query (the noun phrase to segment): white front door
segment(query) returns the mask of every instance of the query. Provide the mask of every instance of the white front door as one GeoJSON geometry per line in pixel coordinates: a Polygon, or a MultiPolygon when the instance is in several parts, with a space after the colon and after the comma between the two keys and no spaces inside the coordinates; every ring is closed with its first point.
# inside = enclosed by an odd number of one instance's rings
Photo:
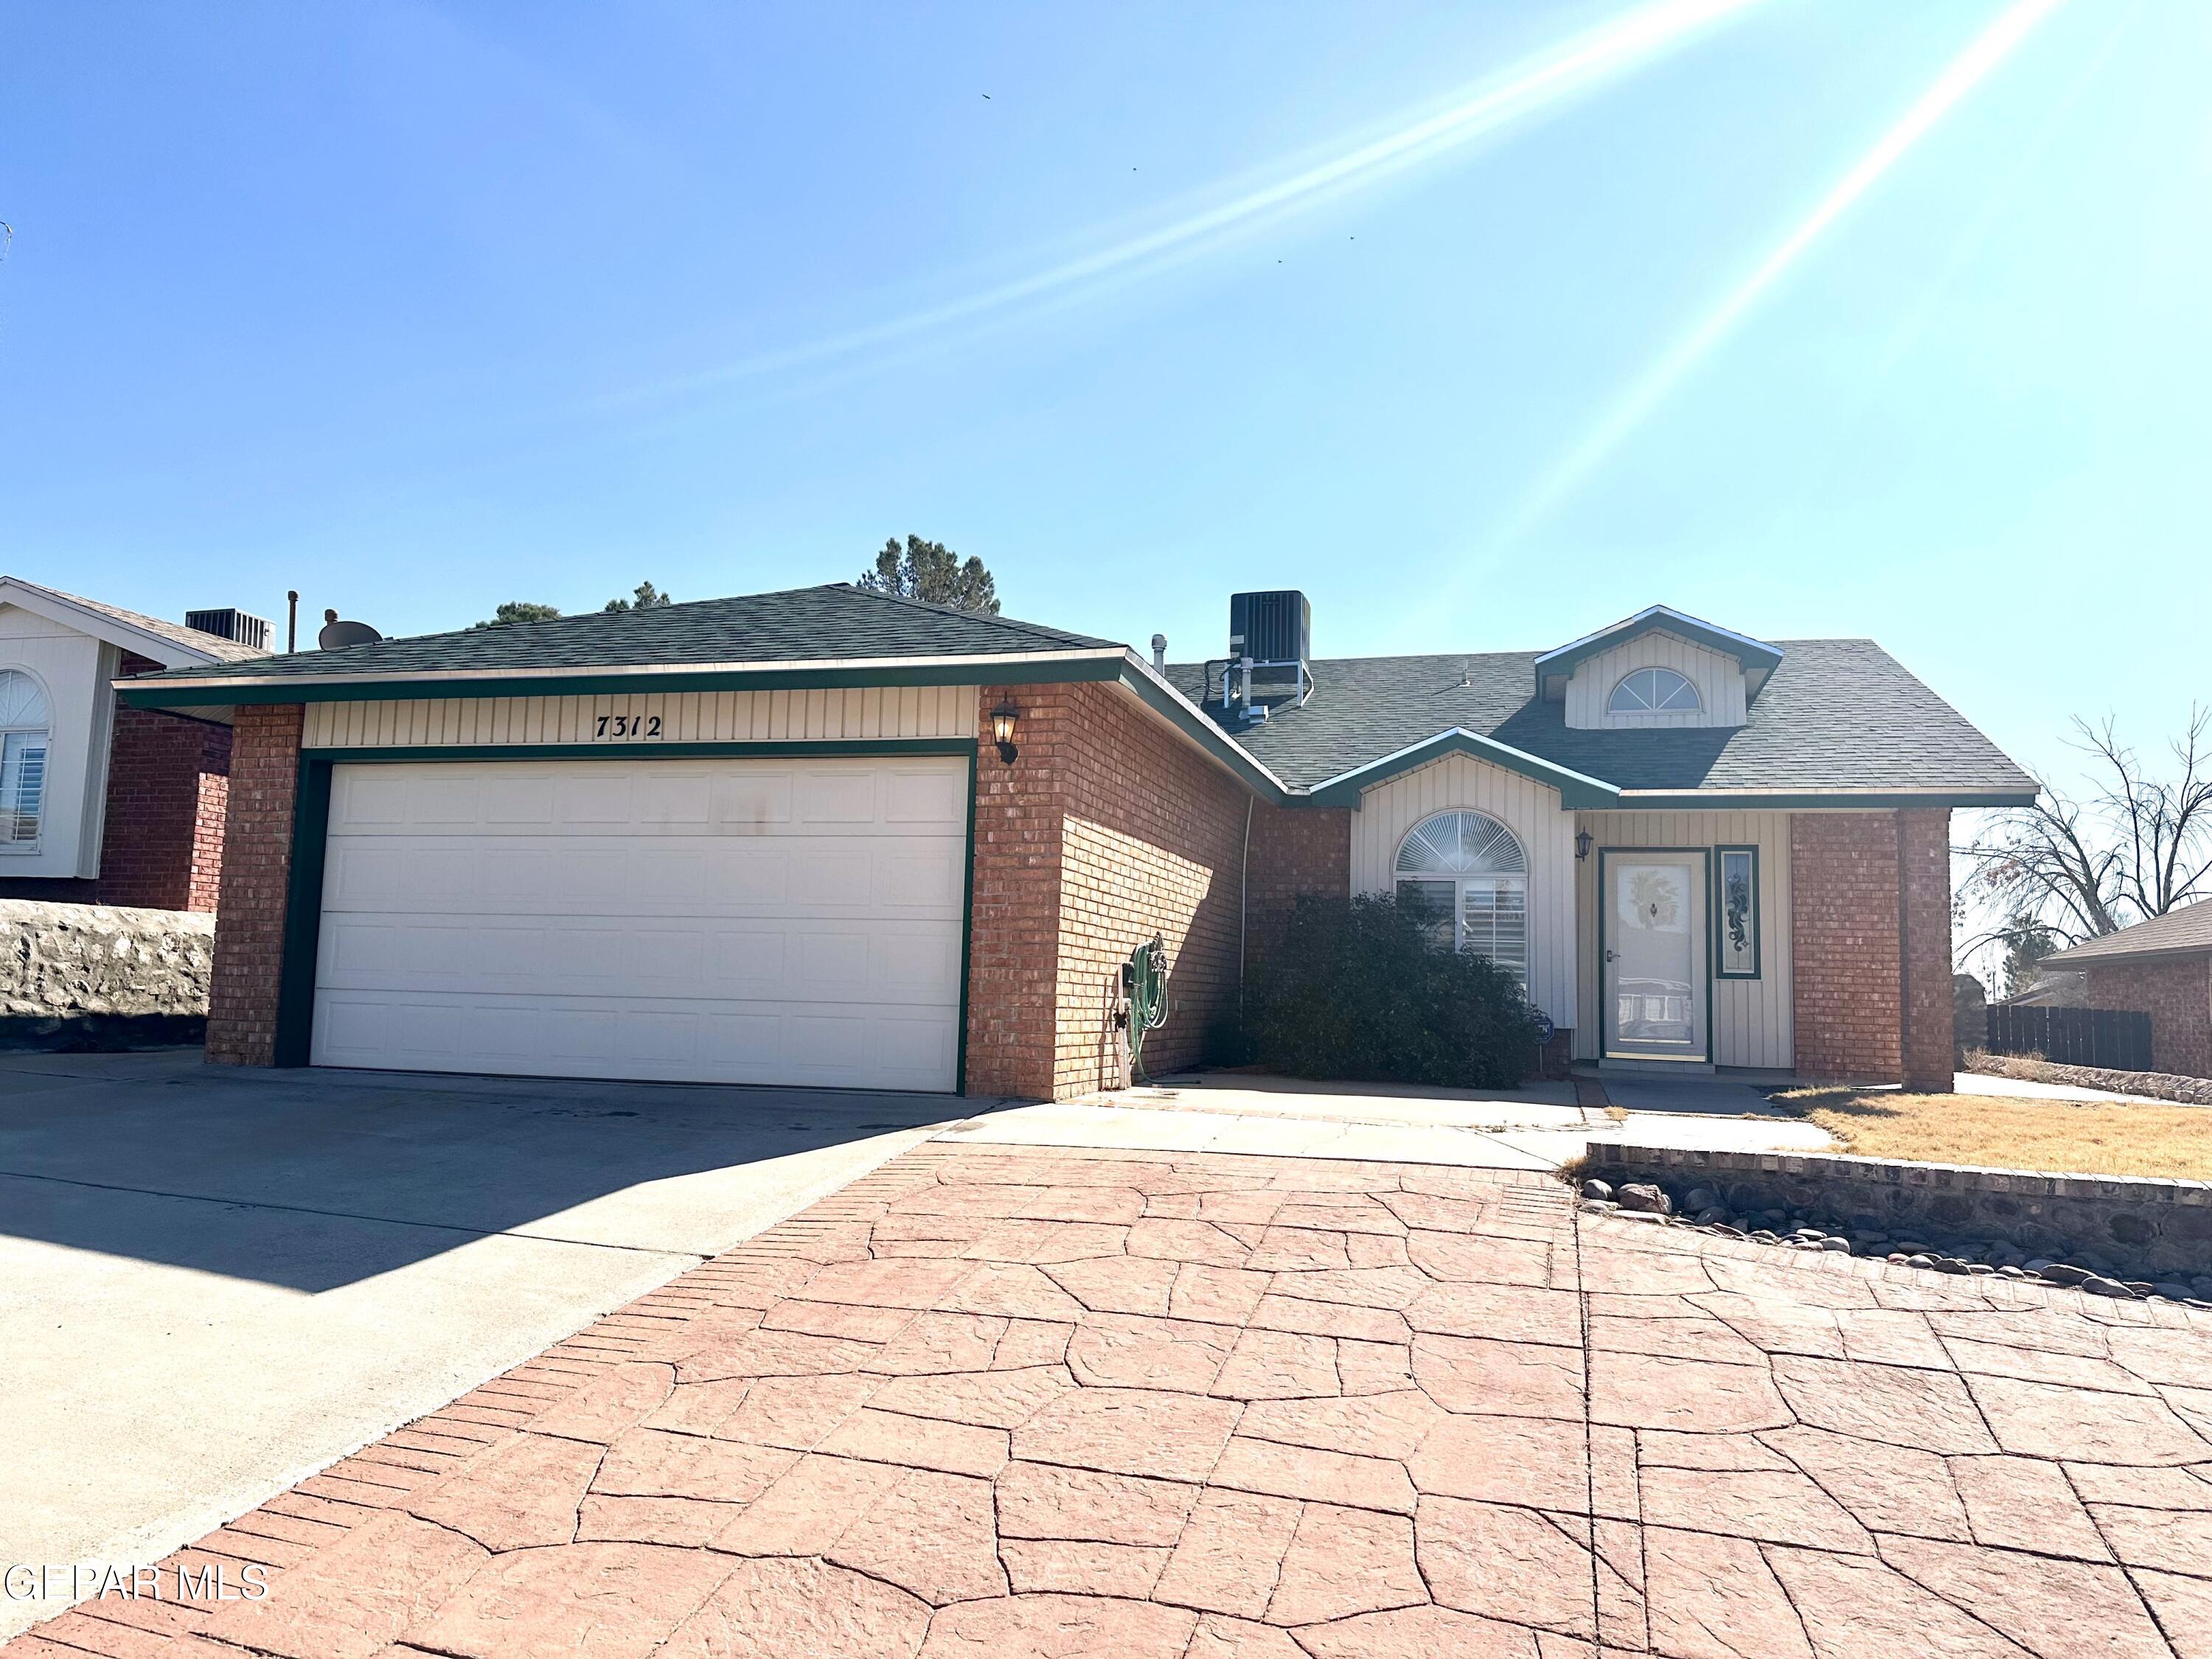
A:
{"type": "Polygon", "coordinates": [[[562,759],[339,764],[333,769],[313,1029],[316,1065],[550,1076],[950,1091],[957,1087],[969,774],[960,757],[812,757],[785,759],[562,759]]]}
{"type": "Polygon", "coordinates": [[[1602,854],[1604,1054],[1608,1057],[1704,1061],[1708,1058],[1705,860],[1705,853],[1607,848],[1602,854]]]}

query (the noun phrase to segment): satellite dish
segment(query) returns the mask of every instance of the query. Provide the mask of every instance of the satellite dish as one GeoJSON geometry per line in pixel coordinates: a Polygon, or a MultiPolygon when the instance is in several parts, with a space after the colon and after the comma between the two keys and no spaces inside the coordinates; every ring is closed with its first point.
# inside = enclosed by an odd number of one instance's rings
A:
{"type": "Polygon", "coordinates": [[[324,650],[336,650],[380,641],[383,637],[378,630],[365,623],[337,619],[334,617],[319,630],[317,644],[324,650]]]}

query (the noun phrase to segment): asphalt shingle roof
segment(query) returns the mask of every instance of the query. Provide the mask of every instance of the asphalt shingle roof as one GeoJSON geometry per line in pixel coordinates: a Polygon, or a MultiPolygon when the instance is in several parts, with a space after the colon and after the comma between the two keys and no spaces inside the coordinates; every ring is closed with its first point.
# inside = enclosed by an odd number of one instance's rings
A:
{"type": "MultiPolygon", "coordinates": [[[[264,650],[214,635],[18,578],[11,578],[20,585],[178,644],[205,653],[222,662],[268,662],[270,655],[264,650]]],[[[203,672],[206,670],[197,668],[189,672],[203,672]]]]}
{"type": "Polygon", "coordinates": [[[1000,617],[985,616],[836,585],[678,604],[643,611],[586,613],[547,620],[384,641],[346,648],[264,657],[237,668],[188,671],[196,678],[387,674],[401,677],[534,669],[611,669],[625,667],[974,655],[1119,647],[1114,642],[1000,617]]]}
{"type": "MultiPolygon", "coordinates": [[[[1237,741],[1292,787],[1310,787],[1458,726],[1628,790],[1790,790],[1953,788],[1966,793],[2034,790],[2033,781],[1940,697],[1869,640],[1781,641],[1782,660],[1739,728],[1569,730],[1562,702],[1539,701],[1532,690],[1535,652],[1316,660],[1311,665],[1316,690],[1303,708],[1280,704],[1266,723],[1236,730],[1237,741]]],[[[1204,665],[1170,665],[1167,676],[1186,696],[1205,706],[1204,665]]]]}
{"type": "Polygon", "coordinates": [[[2142,956],[2212,951],[2212,901],[2201,901],[2158,917],[2151,918],[2045,958],[2045,965],[2074,966],[2142,956]]]}

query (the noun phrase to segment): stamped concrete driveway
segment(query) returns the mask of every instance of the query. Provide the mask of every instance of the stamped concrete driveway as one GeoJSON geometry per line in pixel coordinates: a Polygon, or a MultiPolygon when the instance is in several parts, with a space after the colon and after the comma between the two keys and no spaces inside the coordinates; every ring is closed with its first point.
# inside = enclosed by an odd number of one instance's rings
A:
{"type": "Polygon", "coordinates": [[[1237,1659],[1571,1659],[1651,1652],[1686,1659],[1899,1659],[1899,1656],[2192,1658],[2212,1652],[2212,1330],[2187,1311],[1744,1244],[1574,1212],[1556,1182],[1514,1171],[1217,1154],[994,1147],[930,1143],[210,1536],[168,1567],[275,1570],[271,1595],[225,1605],[95,1599],[7,1651],[11,1657],[136,1654],[731,1659],[744,1656],[1237,1659]]]}
{"type": "MultiPolygon", "coordinates": [[[[558,1340],[593,1318],[774,1223],[921,1138],[921,1126],[972,1109],[945,1098],[207,1068],[192,1051],[103,1056],[0,1055],[0,1565],[148,1560],[558,1340]]],[[[0,1601],[0,1635],[30,1623],[42,1605],[10,1593],[0,1601]]]]}

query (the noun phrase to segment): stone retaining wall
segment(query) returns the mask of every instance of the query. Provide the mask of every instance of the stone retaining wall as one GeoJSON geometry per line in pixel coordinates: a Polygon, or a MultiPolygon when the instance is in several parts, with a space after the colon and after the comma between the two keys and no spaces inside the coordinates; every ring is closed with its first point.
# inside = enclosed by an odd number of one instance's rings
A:
{"type": "Polygon", "coordinates": [[[2020,1056],[1990,1054],[1978,1048],[1966,1053],[1964,1068],[1977,1073],[2154,1097],[2189,1104],[2212,1105],[2212,1078],[2066,1065],[2020,1056]]]}
{"type": "Polygon", "coordinates": [[[2069,1260],[2088,1252],[2134,1278],[2166,1279],[2179,1273],[2212,1274],[2212,1184],[2200,1182],[2027,1172],[1817,1154],[1728,1152],[1591,1142],[1588,1172],[1610,1182],[1649,1180],[1679,1202],[1686,1192],[1700,1185],[1721,1193],[1731,1211],[1800,1211],[1842,1228],[1875,1229],[1942,1245],[1953,1241],[2003,1241],[2033,1255],[2069,1260]]]}
{"type": "Polygon", "coordinates": [[[214,945],[214,916],[209,914],[0,899],[0,1047],[109,1048],[199,1041],[204,1032],[214,945]]]}

